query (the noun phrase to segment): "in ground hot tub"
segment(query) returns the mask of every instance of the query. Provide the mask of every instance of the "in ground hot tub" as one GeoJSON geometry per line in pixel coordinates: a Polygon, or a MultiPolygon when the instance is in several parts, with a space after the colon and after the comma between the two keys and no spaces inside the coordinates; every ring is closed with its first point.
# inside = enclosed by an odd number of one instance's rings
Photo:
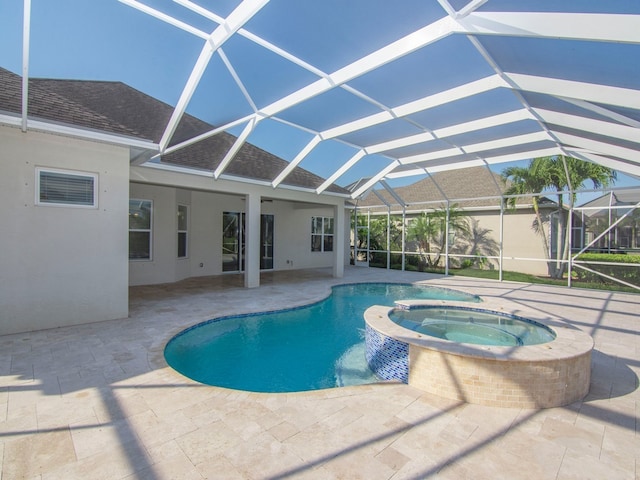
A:
{"type": "Polygon", "coordinates": [[[467,343],[479,345],[514,346],[534,345],[553,341],[557,337],[552,329],[543,324],[519,316],[470,307],[433,305],[429,306],[424,305],[411,308],[396,308],[388,315],[393,322],[403,327],[429,336],[461,343],[467,343]]]}
{"type": "Polygon", "coordinates": [[[396,302],[399,308],[375,306],[365,311],[366,331],[366,355],[370,368],[383,379],[399,380],[434,394],[467,402],[493,406],[524,408],[544,408],[564,405],[583,399],[589,388],[593,340],[589,336],[559,320],[549,317],[541,318],[540,314],[504,300],[484,302],[480,308],[459,302],[425,301],[407,301],[396,302]]]}

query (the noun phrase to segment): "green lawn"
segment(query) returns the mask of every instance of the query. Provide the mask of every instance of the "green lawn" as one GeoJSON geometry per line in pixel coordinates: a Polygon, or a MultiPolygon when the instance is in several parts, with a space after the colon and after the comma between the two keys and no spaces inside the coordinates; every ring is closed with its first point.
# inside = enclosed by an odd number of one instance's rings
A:
{"type": "MultiPolygon", "coordinates": [[[[567,279],[559,280],[522,273],[507,271],[503,271],[503,281],[509,281],[563,286],[567,286],[567,279]]],[[[640,293],[638,290],[619,284],[605,284],[598,282],[584,282],[573,280],[571,287],[612,291],[618,291],[632,293],[640,293]]],[[[496,270],[488,270],[472,269],[450,269],[449,274],[453,276],[461,276],[485,279],[499,280],[499,272],[496,270]]],[[[430,269],[424,271],[428,273],[444,274],[444,269],[430,269]]],[[[406,270],[416,271],[416,269],[410,267],[406,270]]]]}
{"type": "MultiPolygon", "coordinates": [[[[503,280],[519,282],[566,286],[567,284],[567,279],[559,280],[543,277],[516,272],[507,271],[503,271],[503,280]]],[[[632,293],[639,293],[638,290],[618,284],[615,285],[592,282],[583,282],[572,280],[572,287],[614,291],[620,291],[632,293]]],[[[497,280],[499,277],[499,272],[495,270],[463,269],[450,269],[449,274],[455,276],[462,276],[497,280]]]]}

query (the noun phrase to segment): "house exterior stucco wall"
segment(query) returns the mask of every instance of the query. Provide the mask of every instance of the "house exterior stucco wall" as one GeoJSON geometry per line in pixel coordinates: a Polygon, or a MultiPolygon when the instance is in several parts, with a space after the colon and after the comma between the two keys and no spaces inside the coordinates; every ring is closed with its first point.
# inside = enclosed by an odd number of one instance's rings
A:
{"type": "MultiPolygon", "coordinates": [[[[311,252],[311,217],[316,216],[334,217],[334,207],[344,208],[344,201],[336,197],[322,197],[302,192],[283,190],[248,184],[239,184],[200,176],[132,167],[134,181],[139,173],[146,182],[132,181],[130,185],[130,197],[134,199],[153,200],[152,260],[130,260],[129,281],[130,286],[175,282],[192,276],[222,275],[222,229],[224,212],[245,212],[245,193],[257,193],[265,199],[261,204],[261,213],[274,215],[274,270],[284,270],[327,267],[332,267],[334,260],[334,252],[311,252]],[[189,209],[188,259],[177,259],[177,204],[187,205],[189,209]],[[311,202],[331,202],[326,205],[311,202]]],[[[348,258],[342,258],[343,265],[348,263],[348,258]]]]}
{"type": "Polygon", "coordinates": [[[129,167],[128,149],[108,145],[35,132],[24,133],[14,128],[0,126],[0,218],[4,227],[0,240],[0,334],[6,334],[121,318],[128,316],[127,259],[127,226],[129,167]],[[36,167],[43,167],[98,174],[98,208],[81,208],[65,206],[36,205],[36,167]]]}
{"type": "Polygon", "coordinates": [[[177,253],[177,193],[175,188],[160,187],[151,185],[131,184],[129,193],[130,199],[145,200],[152,200],[152,211],[151,260],[133,260],[129,262],[129,285],[139,285],[173,282],[179,279],[176,273],[178,264],[177,253]]]}

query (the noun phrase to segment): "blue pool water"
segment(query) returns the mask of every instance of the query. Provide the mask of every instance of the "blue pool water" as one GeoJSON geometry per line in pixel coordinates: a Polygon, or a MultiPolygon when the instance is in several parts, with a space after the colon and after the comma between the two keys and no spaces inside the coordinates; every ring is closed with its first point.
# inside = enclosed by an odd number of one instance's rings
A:
{"type": "Polygon", "coordinates": [[[479,297],[451,290],[402,284],[371,283],[336,286],[327,299],[304,307],[257,314],[219,318],[191,327],[170,340],[165,349],[165,358],[170,366],[187,377],[205,384],[256,392],[285,392],[302,391],[373,382],[377,380],[366,364],[364,353],[364,310],[375,304],[393,306],[394,300],[409,299],[436,299],[478,302],[479,297]]]}
{"type": "Polygon", "coordinates": [[[535,345],[550,342],[555,339],[555,333],[548,327],[535,321],[508,314],[481,310],[476,308],[454,307],[419,307],[406,310],[398,309],[393,311],[389,316],[392,321],[401,326],[426,335],[455,342],[497,346],[514,346],[535,345]]]}

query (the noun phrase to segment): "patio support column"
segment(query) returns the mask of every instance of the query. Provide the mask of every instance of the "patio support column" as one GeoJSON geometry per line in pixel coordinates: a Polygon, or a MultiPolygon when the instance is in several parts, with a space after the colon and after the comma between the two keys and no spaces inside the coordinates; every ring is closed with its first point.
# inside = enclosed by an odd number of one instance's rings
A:
{"type": "Polygon", "coordinates": [[[450,203],[447,199],[446,221],[445,228],[445,276],[449,276],[449,238],[450,224],[449,226],[450,220],[450,203]]]}
{"type": "Polygon", "coordinates": [[[247,288],[254,288],[260,286],[260,225],[261,199],[260,194],[250,193],[245,196],[245,259],[244,286],[247,288]]]}
{"type": "MultiPolygon", "coordinates": [[[[573,201],[571,203],[569,211],[567,224],[568,234],[568,260],[567,274],[568,276],[567,285],[570,289],[572,287],[572,283],[573,259],[572,255],[573,245],[573,218],[574,212],[573,201]]],[[[573,195],[572,191],[569,195],[573,195]]]]}
{"type": "Polygon", "coordinates": [[[503,265],[504,243],[504,207],[505,201],[504,197],[501,197],[500,204],[500,217],[499,240],[499,281],[502,282],[503,280],[503,265]]]}
{"type": "Polygon", "coordinates": [[[387,208],[387,218],[386,241],[386,256],[387,258],[386,267],[388,271],[390,268],[391,244],[390,246],[391,215],[391,209],[389,205],[387,208]]]}
{"type": "Polygon", "coordinates": [[[401,264],[401,270],[405,272],[405,257],[406,227],[406,208],[403,204],[402,217],[402,235],[401,264]]]}
{"type": "MultiPolygon", "coordinates": [[[[333,278],[342,278],[344,274],[344,270],[345,254],[344,250],[345,240],[345,221],[346,221],[344,205],[337,204],[334,208],[334,243],[333,272],[333,278]]],[[[356,227],[356,238],[355,243],[357,247],[357,224],[356,227]]]]}
{"type": "Polygon", "coordinates": [[[353,226],[353,230],[350,232],[353,236],[353,265],[355,266],[357,261],[358,233],[358,206],[354,207],[353,226]]]}

